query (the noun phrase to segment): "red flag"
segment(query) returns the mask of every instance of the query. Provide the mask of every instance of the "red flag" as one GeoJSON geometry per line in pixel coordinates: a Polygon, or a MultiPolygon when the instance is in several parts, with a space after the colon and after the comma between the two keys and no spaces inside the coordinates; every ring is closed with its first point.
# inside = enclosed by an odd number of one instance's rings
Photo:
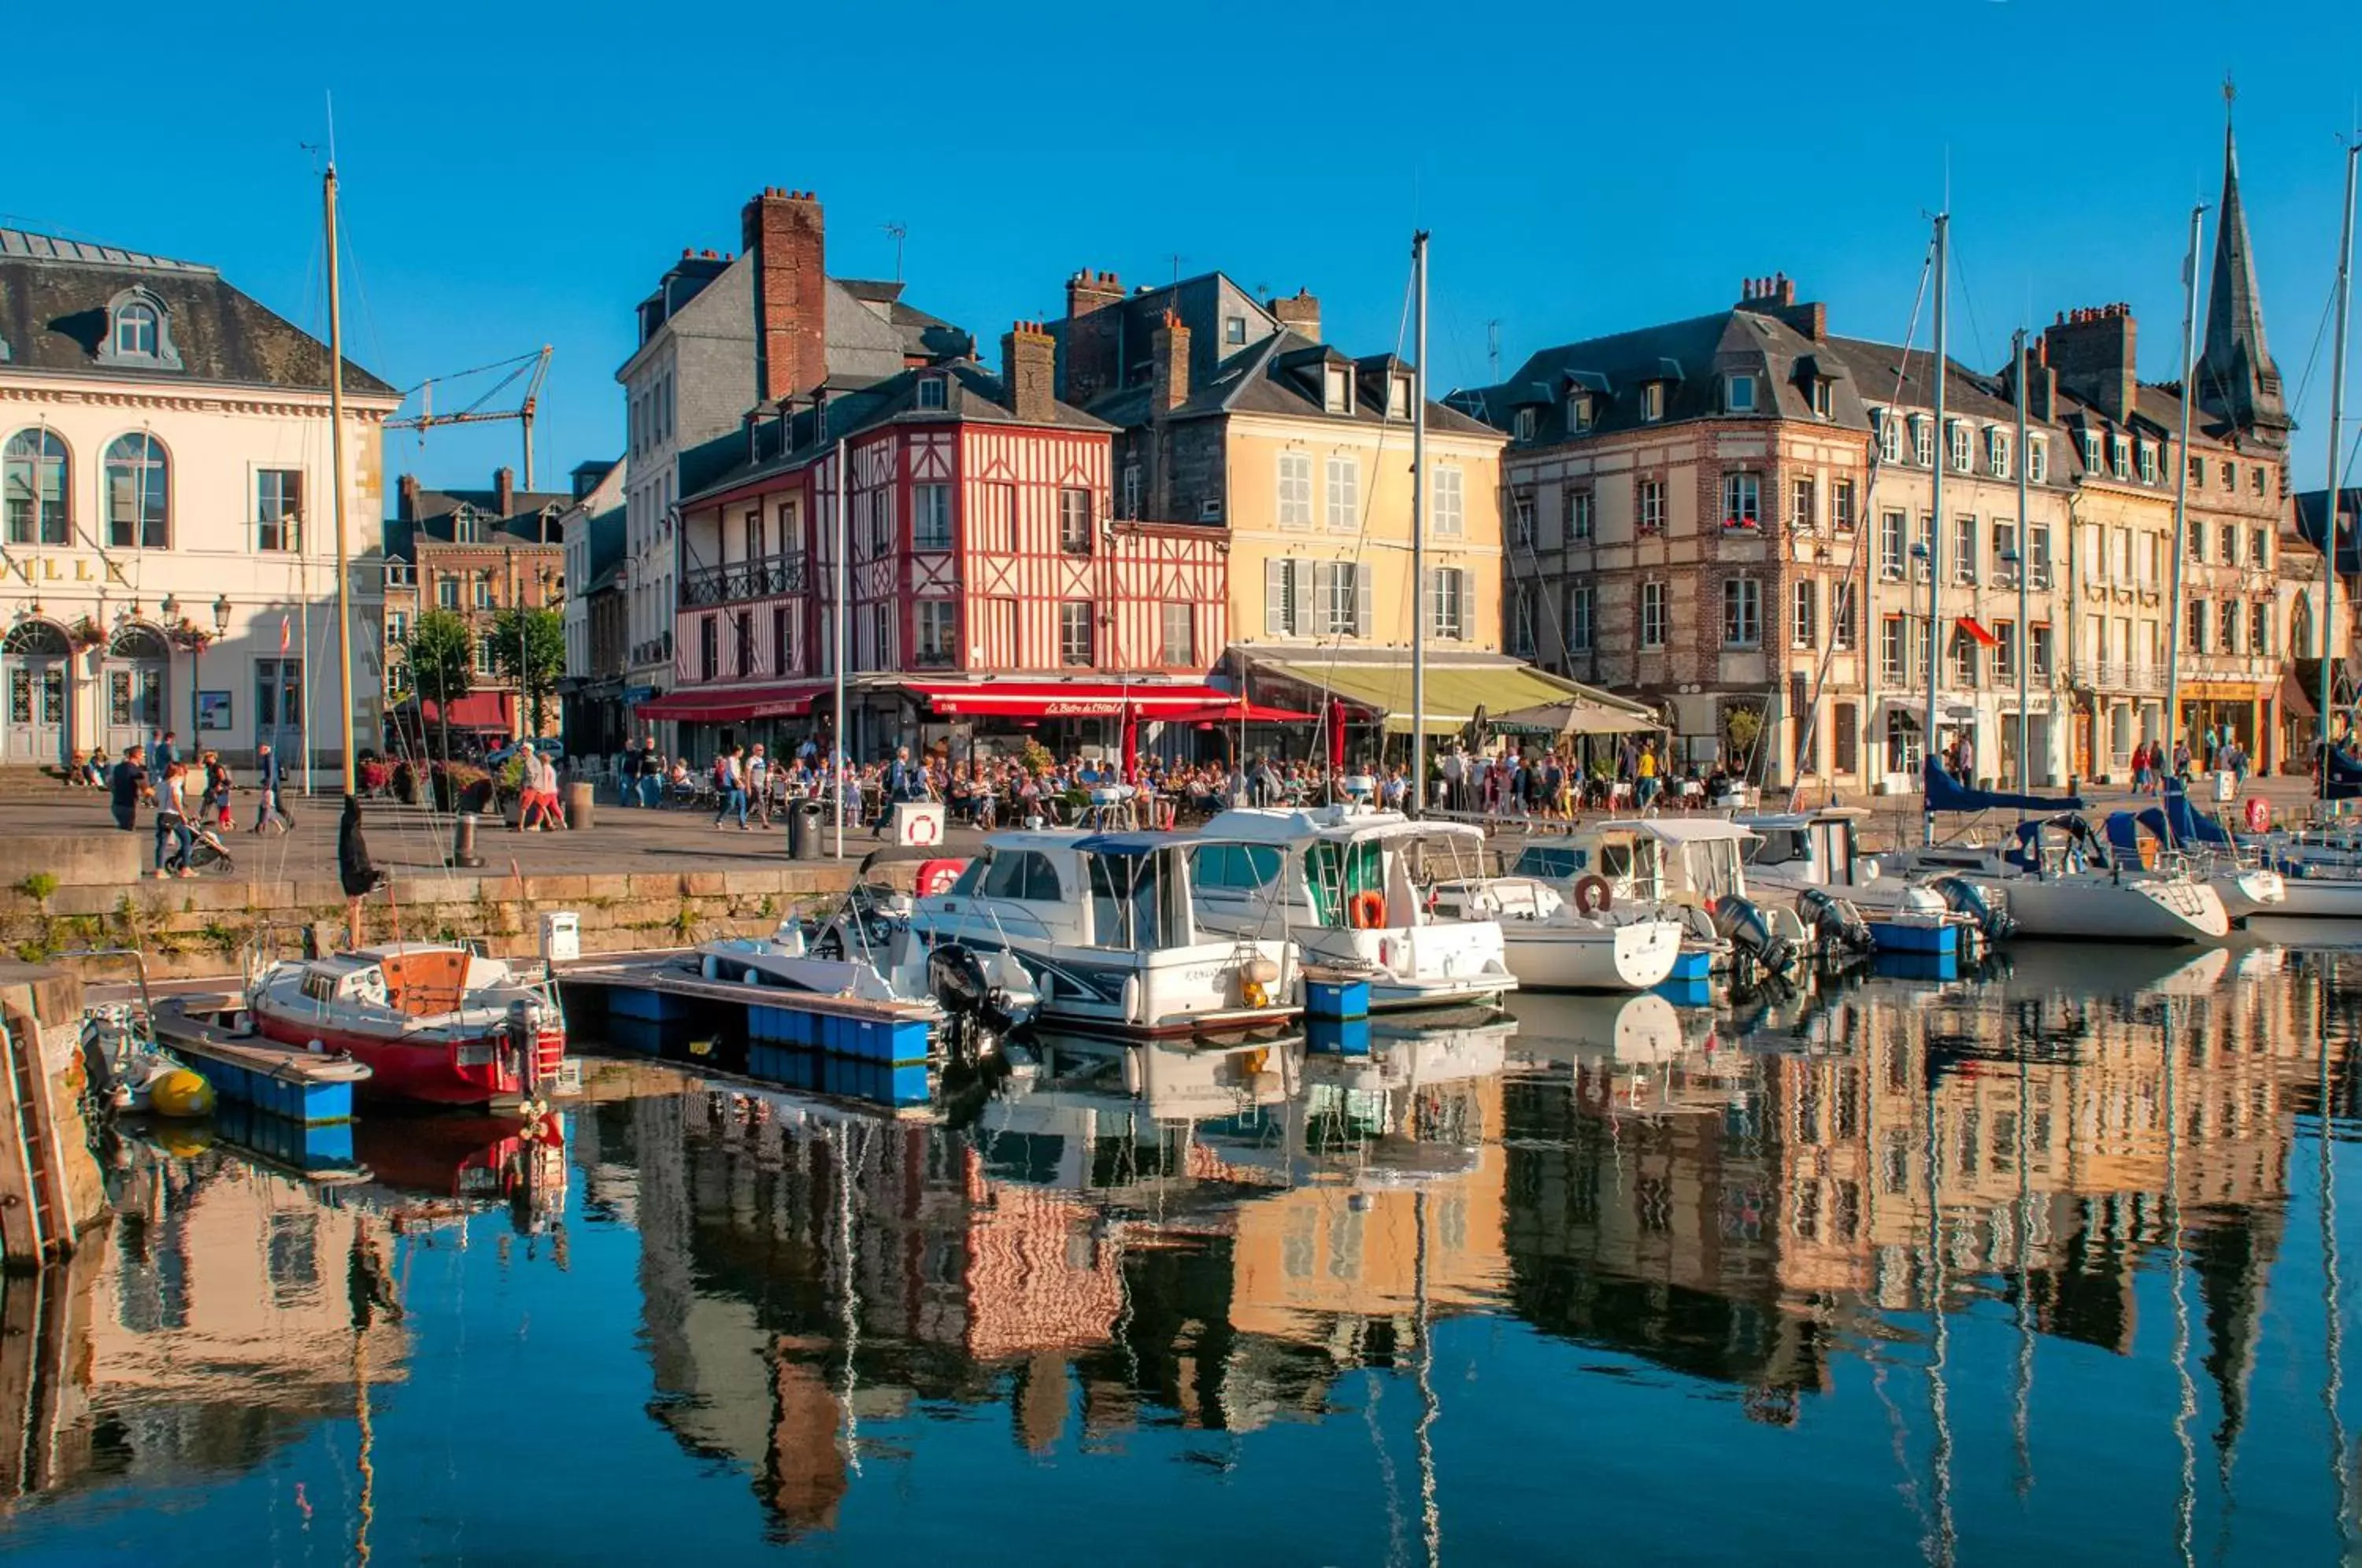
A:
{"type": "Polygon", "coordinates": [[[290,618],[282,614],[281,625],[279,643],[280,652],[283,655],[290,650],[290,618]]]}
{"type": "Polygon", "coordinates": [[[1967,634],[1981,646],[1988,648],[2000,646],[2000,639],[1971,616],[1959,616],[1956,623],[1957,627],[1967,634]]]}

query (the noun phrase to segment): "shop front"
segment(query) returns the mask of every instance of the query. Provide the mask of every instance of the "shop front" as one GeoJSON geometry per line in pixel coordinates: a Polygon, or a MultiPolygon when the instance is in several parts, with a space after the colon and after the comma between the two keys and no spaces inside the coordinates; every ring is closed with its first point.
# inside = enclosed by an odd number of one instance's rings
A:
{"type": "Polygon", "coordinates": [[[1105,757],[1142,756],[1172,764],[1227,757],[1232,740],[1222,733],[1241,723],[1305,723],[1313,715],[1245,701],[1242,693],[1196,681],[1068,680],[1012,678],[964,681],[897,681],[904,710],[899,744],[938,753],[957,763],[1017,756],[1032,742],[1061,760],[1093,753],[1105,757]]]}
{"type": "Polygon", "coordinates": [[[709,767],[715,757],[735,747],[762,744],[769,756],[793,756],[807,738],[825,744],[831,681],[809,681],[731,689],[688,688],[634,703],[634,724],[639,735],[646,736],[660,725],[670,725],[678,754],[694,767],[709,767]]]}
{"type": "Polygon", "coordinates": [[[2195,767],[2213,768],[2214,754],[2224,745],[2235,740],[2246,754],[2251,770],[2270,771],[2278,759],[2274,741],[2277,732],[2272,714],[2274,694],[2259,684],[2246,682],[2196,682],[2185,684],[2180,690],[2180,734],[2188,739],[2195,767]]]}

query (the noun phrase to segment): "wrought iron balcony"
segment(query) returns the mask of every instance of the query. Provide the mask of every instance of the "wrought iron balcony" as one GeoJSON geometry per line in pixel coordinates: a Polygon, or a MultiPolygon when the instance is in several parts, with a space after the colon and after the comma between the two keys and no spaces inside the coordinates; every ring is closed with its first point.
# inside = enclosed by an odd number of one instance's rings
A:
{"type": "Polygon", "coordinates": [[[679,606],[683,609],[720,605],[803,592],[808,585],[806,557],[800,554],[769,557],[697,569],[682,577],[679,591],[679,606]]]}
{"type": "Polygon", "coordinates": [[[2149,694],[2161,693],[2164,686],[2163,668],[2154,665],[2124,661],[2078,658],[2073,668],[2075,680],[2096,690],[2149,694]]]}

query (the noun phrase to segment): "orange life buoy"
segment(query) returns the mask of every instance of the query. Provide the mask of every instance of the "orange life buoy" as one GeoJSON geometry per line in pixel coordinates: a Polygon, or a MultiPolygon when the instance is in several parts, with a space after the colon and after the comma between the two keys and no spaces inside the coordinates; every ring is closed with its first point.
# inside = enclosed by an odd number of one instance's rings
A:
{"type": "Polygon", "coordinates": [[[2245,801],[2245,823],[2249,833],[2260,834],[2268,832],[2270,823],[2270,810],[2268,802],[2262,796],[2250,796],[2245,801]]]}
{"type": "Polygon", "coordinates": [[[1573,889],[1573,900],[1578,912],[1586,916],[1598,914],[1607,910],[1612,900],[1612,888],[1602,877],[1593,874],[1580,878],[1573,889]]]}
{"type": "Polygon", "coordinates": [[[1352,928],[1364,930],[1384,929],[1386,924],[1385,900],[1380,892],[1366,889],[1352,896],[1347,904],[1349,922],[1352,928]]]}

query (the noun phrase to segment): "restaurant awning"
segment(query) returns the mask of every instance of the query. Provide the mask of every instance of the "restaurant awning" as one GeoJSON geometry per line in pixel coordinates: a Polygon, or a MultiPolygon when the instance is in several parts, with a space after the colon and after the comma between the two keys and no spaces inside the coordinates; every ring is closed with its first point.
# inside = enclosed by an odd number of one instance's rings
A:
{"type": "MultiPolygon", "coordinates": [[[[511,732],[513,728],[513,696],[506,691],[471,692],[452,700],[449,705],[448,727],[462,730],[511,732]]],[[[442,706],[434,700],[420,698],[417,706],[424,723],[440,726],[444,723],[442,706]]]]}
{"type": "Polygon", "coordinates": [[[1036,718],[1043,719],[1122,717],[1128,711],[1145,721],[1209,716],[1202,711],[1218,706],[1233,718],[1238,695],[1200,682],[1158,683],[1009,679],[970,682],[902,682],[901,690],[926,703],[940,716],[1036,718]]]}
{"type": "MultiPolygon", "coordinates": [[[[1439,663],[1427,668],[1424,690],[1425,731],[1429,734],[1451,734],[1462,728],[1482,707],[1492,723],[1502,723],[1506,715],[1573,701],[1642,721],[1641,728],[1661,728],[1659,719],[1646,707],[1601,690],[1551,675],[1527,665],[1506,662],[1496,664],[1439,663]]],[[[1257,660],[1261,669],[1382,715],[1386,734],[1410,733],[1411,670],[1407,657],[1398,662],[1285,660],[1257,660]]]]}
{"type": "Polygon", "coordinates": [[[833,689],[830,682],[811,681],[756,687],[680,690],[635,704],[635,716],[644,721],[666,720],[694,723],[738,723],[759,719],[800,716],[809,712],[816,697],[833,689]]]}
{"type": "Polygon", "coordinates": [[[1153,715],[1155,719],[1169,723],[1304,723],[1312,721],[1317,715],[1308,712],[1267,705],[1263,703],[1232,700],[1198,708],[1172,711],[1160,710],[1153,715]]]}
{"type": "Polygon", "coordinates": [[[1561,701],[1500,714],[1494,720],[1505,728],[1532,730],[1562,735],[1634,734],[1663,729],[1662,721],[1651,715],[1632,712],[1585,700],[1571,698],[1561,701]]]}

